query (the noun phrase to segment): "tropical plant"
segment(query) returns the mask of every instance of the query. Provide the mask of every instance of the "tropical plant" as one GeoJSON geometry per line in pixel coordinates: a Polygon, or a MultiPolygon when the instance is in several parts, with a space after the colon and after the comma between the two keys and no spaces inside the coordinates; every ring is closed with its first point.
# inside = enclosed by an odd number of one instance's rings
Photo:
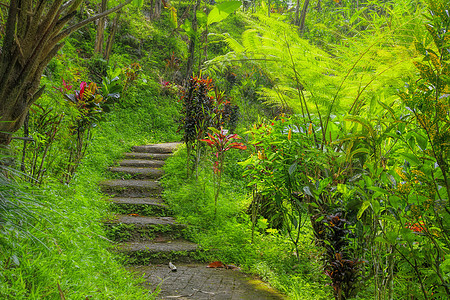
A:
{"type": "Polygon", "coordinates": [[[73,118],[73,123],[70,128],[71,143],[69,147],[69,156],[67,162],[67,170],[65,176],[65,181],[68,182],[72,177],[85,153],[91,137],[91,128],[101,119],[103,112],[102,104],[106,101],[99,92],[96,84],[92,82],[88,85],[84,80],[80,85],[80,89],[70,93],[64,94],[65,99],[75,108],[77,112],[73,118]]]}
{"type": "Polygon", "coordinates": [[[324,229],[322,233],[320,233],[321,239],[326,250],[325,255],[325,266],[324,268],[325,274],[331,278],[335,299],[338,300],[350,299],[354,294],[357,284],[357,280],[359,276],[359,265],[361,261],[357,259],[349,257],[350,252],[349,245],[351,232],[348,228],[349,222],[342,218],[342,213],[336,213],[336,214],[325,216],[321,221],[324,229]]]}
{"type": "Polygon", "coordinates": [[[217,215],[217,203],[220,192],[221,187],[222,175],[224,168],[224,164],[225,156],[226,152],[232,149],[238,149],[245,150],[246,146],[242,143],[237,142],[233,142],[233,140],[241,138],[236,134],[228,134],[228,130],[223,129],[221,126],[220,131],[213,127],[207,128],[213,132],[211,133],[207,133],[210,139],[200,139],[199,141],[205,142],[210,147],[213,149],[213,154],[215,158],[213,166],[214,176],[215,180],[214,185],[214,200],[215,204],[214,217],[215,219],[217,215]]]}
{"type": "Polygon", "coordinates": [[[208,94],[212,91],[212,79],[203,79],[199,77],[191,77],[189,85],[181,99],[183,106],[181,114],[182,114],[182,118],[180,122],[179,131],[183,131],[184,135],[183,139],[186,145],[188,153],[187,164],[187,168],[188,174],[197,168],[197,166],[200,155],[201,148],[198,140],[204,137],[208,128],[212,125],[212,120],[214,105],[214,98],[208,94]],[[195,156],[194,163],[191,170],[189,164],[192,149],[195,151],[195,156]]]}
{"type": "Polygon", "coordinates": [[[198,141],[206,136],[208,128],[215,127],[217,130],[225,125],[234,130],[238,117],[238,107],[231,104],[226,95],[215,89],[211,78],[204,79],[196,76],[191,78],[189,86],[183,93],[181,99],[183,107],[181,112],[182,116],[178,130],[184,132],[184,137],[183,139],[186,144],[188,151],[188,160],[187,165],[188,173],[196,170],[200,158],[202,146],[198,141]],[[191,170],[189,163],[192,149],[195,152],[194,163],[191,170]]]}

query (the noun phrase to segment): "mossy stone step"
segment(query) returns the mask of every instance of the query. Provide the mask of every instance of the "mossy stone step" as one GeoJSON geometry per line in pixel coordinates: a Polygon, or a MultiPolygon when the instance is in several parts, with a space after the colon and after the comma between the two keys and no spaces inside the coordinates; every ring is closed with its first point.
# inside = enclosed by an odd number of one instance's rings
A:
{"type": "Polygon", "coordinates": [[[134,152],[155,153],[171,153],[177,149],[182,143],[176,142],[174,143],[165,143],[148,145],[138,146],[134,146],[132,151],[134,152]]]}
{"type": "Polygon", "coordinates": [[[171,212],[166,204],[164,204],[163,200],[159,198],[117,198],[115,197],[108,200],[114,204],[111,208],[111,210],[119,214],[130,214],[135,213],[140,215],[155,216],[167,216],[171,215],[171,212]]]}
{"type": "Polygon", "coordinates": [[[162,225],[154,226],[144,226],[140,224],[112,224],[104,223],[108,227],[107,234],[108,239],[123,243],[128,242],[169,242],[181,239],[184,237],[183,231],[184,227],[170,227],[162,225]]]}
{"type": "Polygon", "coordinates": [[[179,226],[186,227],[183,224],[176,222],[174,218],[170,217],[153,217],[145,216],[137,215],[139,216],[129,215],[116,215],[115,219],[109,221],[109,223],[115,224],[119,223],[128,224],[136,224],[149,226],[154,225],[162,225],[179,226]]]}
{"type": "Polygon", "coordinates": [[[163,176],[165,172],[161,169],[152,168],[130,167],[126,167],[120,166],[122,167],[112,167],[111,166],[110,171],[114,173],[120,173],[124,174],[129,175],[134,179],[157,179],[163,176]]]}
{"type": "Polygon", "coordinates": [[[113,240],[120,242],[141,242],[145,241],[162,242],[168,242],[173,240],[180,239],[183,235],[183,231],[186,227],[186,225],[178,223],[171,217],[154,217],[140,216],[118,215],[116,219],[104,223],[109,228],[108,233],[108,237],[113,240]]]}
{"type": "Polygon", "coordinates": [[[127,159],[132,159],[151,160],[165,160],[171,156],[173,154],[169,153],[154,153],[136,152],[132,152],[128,153],[125,153],[124,156],[127,159]]]}
{"type": "Polygon", "coordinates": [[[105,180],[99,184],[101,188],[102,192],[112,195],[115,195],[121,197],[148,197],[157,196],[162,192],[162,188],[159,182],[152,180],[143,180],[131,179],[127,180],[117,179],[112,180],[105,180]]]}
{"type": "Polygon", "coordinates": [[[119,166],[124,167],[132,167],[151,168],[160,168],[164,165],[164,161],[160,160],[155,160],[137,159],[127,159],[119,161],[119,166]]]}
{"type": "Polygon", "coordinates": [[[140,205],[144,205],[155,206],[162,208],[166,208],[167,209],[168,207],[161,198],[148,198],[142,197],[143,198],[136,197],[138,198],[120,197],[113,197],[115,198],[111,198],[108,200],[116,204],[140,205]]]}
{"type": "Polygon", "coordinates": [[[199,249],[197,244],[183,240],[178,240],[174,241],[157,243],[159,242],[129,242],[123,243],[118,246],[118,251],[122,253],[126,258],[127,264],[134,265],[147,265],[151,263],[155,264],[160,263],[168,263],[169,261],[178,262],[188,262],[197,261],[196,257],[199,249]]]}

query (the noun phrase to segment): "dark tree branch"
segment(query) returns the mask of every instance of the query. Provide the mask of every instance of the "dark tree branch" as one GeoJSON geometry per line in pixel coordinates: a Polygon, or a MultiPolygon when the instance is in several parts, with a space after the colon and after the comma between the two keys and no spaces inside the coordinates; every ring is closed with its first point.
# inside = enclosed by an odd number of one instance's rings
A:
{"type": "Polygon", "coordinates": [[[17,17],[17,13],[18,9],[16,0],[12,2],[9,8],[8,14],[8,18],[6,24],[5,36],[2,47],[2,52],[1,57],[2,65],[0,75],[0,81],[2,82],[2,86],[6,79],[5,74],[10,62],[12,59],[12,54],[14,41],[15,31],[15,26],[17,17]]]}
{"type": "Polygon", "coordinates": [[[56,41],[59,41],[68,36],[75,31],[98,19],[108,15],[123,8],[124,6],[132,2],[132,0],[127,0],[127,1],[113,8],[101,13],[95,15],[76,24],[68,28],[63,31],[58,35],[55,37],[56,41]]]}

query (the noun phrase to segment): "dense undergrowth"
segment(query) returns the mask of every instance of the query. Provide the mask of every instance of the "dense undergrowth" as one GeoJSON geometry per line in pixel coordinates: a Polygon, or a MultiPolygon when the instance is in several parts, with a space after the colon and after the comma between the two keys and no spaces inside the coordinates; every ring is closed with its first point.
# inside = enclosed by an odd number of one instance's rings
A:
{"type": "Polygon", "coordinates": [[[218,201],[217,212],[217,218],[214,217],[214,196],[212,162],[205,158],[201,166],[202,170],[197,179],[187,178],[185,170],[186,160],[186,148],[181,148],[169,159],[164,167],[166,175],[163,181],[165,190],[164,197],[180,220],[190,224],[188,234],[194,241],[198,242],[204,252],[202,258],[206,261],[221,261],[226,264],[235,264],[241,267],[243,271],[256,274],[292,299],[326,299],[330,297],[332,290],[323,287],[325,280],[320,268],[319,253],[314,246],[310,228],[306,226],[302,229],[302,237],[298,251],[299,260],[292,246],[286,236],[268,226],[267,219],[260,217],[254,231],[252,231],[251,217],[248,211],[251,200],[246,184],[242,179],[243,168],[235,164],[245,159],[246,153],[230,153],[225,162],[227,166],[223,176],[224,185],[218,201]]]}

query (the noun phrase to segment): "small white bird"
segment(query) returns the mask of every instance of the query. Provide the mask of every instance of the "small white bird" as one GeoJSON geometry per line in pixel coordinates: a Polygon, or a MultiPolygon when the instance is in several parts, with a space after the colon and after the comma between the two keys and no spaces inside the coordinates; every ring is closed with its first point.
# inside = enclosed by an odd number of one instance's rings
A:
{"type": "Polygon", "coordinates": [[[169,262],[169,265],[168,265],[172,272],[177,272],[177,269],[175,265],[173,264],[171,263],[173,262],[169,262]]]}

